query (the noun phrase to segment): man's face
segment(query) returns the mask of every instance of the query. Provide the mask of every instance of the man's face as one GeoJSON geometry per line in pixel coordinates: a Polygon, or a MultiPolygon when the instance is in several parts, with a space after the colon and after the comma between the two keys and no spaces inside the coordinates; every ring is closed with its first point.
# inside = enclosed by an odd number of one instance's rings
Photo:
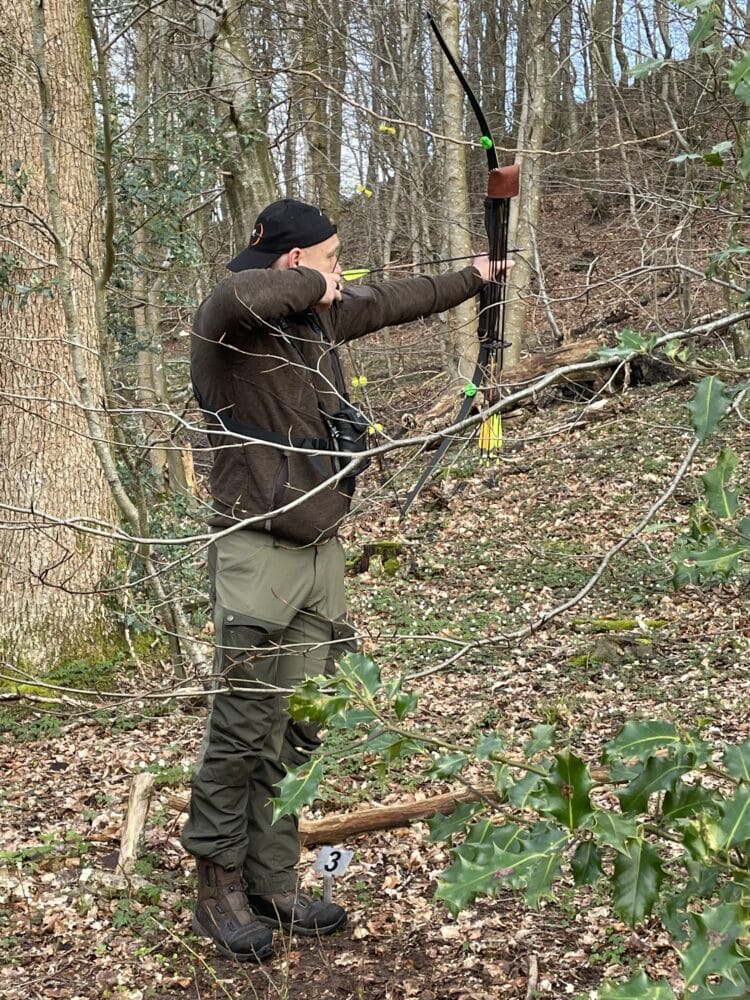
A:
{"type": "Polygon", "coordinates": [[[340,274],[342,270],[338,260],[341,247],[338,235],[334,234],[323,242],[298,250],[299,254],[296,265],[313,268],[325,274],[340,274]]]}

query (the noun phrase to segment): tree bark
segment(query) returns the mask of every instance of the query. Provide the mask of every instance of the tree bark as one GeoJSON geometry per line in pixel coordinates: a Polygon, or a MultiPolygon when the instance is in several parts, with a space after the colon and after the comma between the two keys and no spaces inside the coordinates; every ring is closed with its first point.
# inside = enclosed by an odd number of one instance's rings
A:
{"type": "MultiPolygon", "coordinates": [[[[448,257],[465,257],[473,252],[469,220],[469,203],[465,144],[452,142],[446,144],[443,201],[443,222],[444,244],[448,257]]],[[[471,377],[477,352],[476,329],[476,305],[472,299],[453,310],[451,314],[453,349],[453,369],[465,381],[471,377]]],[[[456,129],[455,123],[462,123],[464,119],[464,92],[459,81],[446,63],[441,51],[440,58],[444,116],[446,127],[463,139],[463,129],[456,129]]],[[[438,5],[440,15],[439,26],[448,46],[460,62],[459,39],[459,8],[457,0],[443,0],[438,5]]]]}
{"type": "Polygon", "coordinates": [[[109,564],[109,544],[50,522],[57,520],[114,521],[112,498],[97,450],[108,454],[107,427],[100,408],[103,397],[94,279],[88,262],[100,256],[101,235],[90,61],[84,14],[80,0],[34,8],[25,0],[8,0],[0,14],[0,59],[5,67],[4,114],[0,120],[0,141],[11,170],[5,181],[0,218],[0,250],[7,261],[2,278],[5,303],[0,328],[0,494],[4,506],[0,526],[0,647],[5,655],[29,665],[52,664],[72,648],[96,644],[106,623],[96,589],[109,564]]]}
{"type": "Polygon", "coordinates": [[[279,195],[273,163],[270,156],[267,132],[268,107],[270,96],[268,85],[257,80],[257,51],[263,57],[261,45],[257,47],[255,58],[251,58],[241,14],[242,6],[237,0],[222,0],[219,14],[204,4],[198,18],[199,31],[213,43],[211,96],[219,120],[224,152],[221,166],[226,199],[232,222],[233,249],[238,251],[245,246],[259,211],[279,195]]]}
{"type": "MultiPolygon", "coordinates": [[[[529,56],[524,70],[522,112],[518,135],[520,174],[519,196],[511,202],[510,245],[530,247],[538,226],[541,204],[542,182],[542,153],[545,140],[548,86],[548,50],[544,35],[545,23],[550,10],[547,0],[530,0],[528,26],[531,41],[528,48],[529,56]]],[[[512,365],[518,362],[524,345],[527,313],[526,300],[530,294],[533,275],[529,266],[521,259],[510,272],[507,288],[508,299],[506,309],[505,335],[511,345],[506,352],[506,363],[512,365]]]]}

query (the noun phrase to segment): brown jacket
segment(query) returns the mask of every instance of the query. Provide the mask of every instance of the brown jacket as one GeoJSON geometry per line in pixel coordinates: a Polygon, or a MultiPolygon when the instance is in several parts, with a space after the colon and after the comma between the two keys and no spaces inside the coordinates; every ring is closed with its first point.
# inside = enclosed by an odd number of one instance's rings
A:
{"type": "Polygon", "coordinates": [[[196,393],[206,418],[214,458],[210,481],[215,511],[210,523],[223,527],[245,519],[260,518],[247,527],[270,531],[293,544],[304,545],[332,537],[350,507],[353,479],[328,485],[291,510],[269,517],[269,513],[310,492],[334,474],[326,426],[319,410],[335,414],[346,395],[333,345],[450,308],[479,293],[483,279],[473,267],[434,278],[420,277],[344,289],[343,300],[319,314],[311,309],[325,292],[325,281],[318,271],[302,267],[288,270],[261,269],[238,272],[220,283],[196,312],[191,349],[191,371],[196,393]],[[302,446],[318,451],[313,456],[291,449],[302,446]]]}

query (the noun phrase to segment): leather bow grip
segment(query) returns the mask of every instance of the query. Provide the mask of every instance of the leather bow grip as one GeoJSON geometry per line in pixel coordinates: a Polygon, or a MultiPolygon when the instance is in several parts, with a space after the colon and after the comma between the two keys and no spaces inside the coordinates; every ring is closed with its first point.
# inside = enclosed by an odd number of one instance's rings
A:
{"type": "Polygon", "coordinates": [[[515,164],[510,166],[496,168],[490,171],[488,177],[488,187],[487,194],[490,199],[504,199],[516,197],[519,192],[519,184],[520,164],[515,164]]]}

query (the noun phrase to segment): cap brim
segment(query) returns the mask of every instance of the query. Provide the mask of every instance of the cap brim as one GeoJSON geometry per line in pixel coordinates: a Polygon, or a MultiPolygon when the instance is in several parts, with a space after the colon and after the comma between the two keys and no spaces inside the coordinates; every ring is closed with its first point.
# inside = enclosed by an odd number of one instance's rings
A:
{"type": "Polygon", "coordinates": [[[254,247],[248,246],[239,254],[226,265],[228,269],[234,272],[238,272],[249,269],[256,269],[265,268],[269,266],[282,255],[280,252],[270,251],[262,251],[254,247]]]}

